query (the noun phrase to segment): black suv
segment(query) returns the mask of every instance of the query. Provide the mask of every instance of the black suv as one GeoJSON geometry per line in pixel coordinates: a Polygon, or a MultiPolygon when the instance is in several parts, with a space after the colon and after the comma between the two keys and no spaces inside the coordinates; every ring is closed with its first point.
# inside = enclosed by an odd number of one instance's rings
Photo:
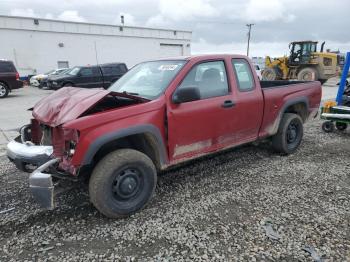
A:
{"type": "Polygon", "coordinates": [[[0,60],[0,98],[4,98],[4,97],[8,96],[9,92],[10,92],[14,89],[22,88],[23,86],[23,82],[19,80],[19,75],[12,61],[2,60],[0,60]]]}
{"type": "Polygon", "coordinates": [[[73,86],[87,88],[91,88],[102,87],[106,89],[113,83],[118,80],[121,76],[127,72],[127,66],[123,63],[110,63],[108,64],[104,64],[93,66],[78,66],[71,69],[67,74],[63,75],[54,76],[49,79],[48,78],[47,87],[53,89],[58,89],[65,86],[73,86]]]}

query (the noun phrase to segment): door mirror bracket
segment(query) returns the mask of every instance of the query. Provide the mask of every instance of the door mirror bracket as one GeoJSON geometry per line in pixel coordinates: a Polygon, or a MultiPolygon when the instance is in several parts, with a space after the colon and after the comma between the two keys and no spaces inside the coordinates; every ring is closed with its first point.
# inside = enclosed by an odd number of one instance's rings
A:
{"type": "Polygon", "coordinates": [[[175,91],[172,97],[172,101],[174,104],[178,104],[188,102],[199,100],[200,100],[200,92],[198,88],[196,87],[184,87],[175,91]]]}

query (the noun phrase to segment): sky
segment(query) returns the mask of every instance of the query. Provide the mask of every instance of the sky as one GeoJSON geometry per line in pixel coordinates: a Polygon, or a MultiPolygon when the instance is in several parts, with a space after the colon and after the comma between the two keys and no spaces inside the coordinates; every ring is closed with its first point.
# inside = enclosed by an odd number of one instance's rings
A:
{"type": "Polygon", "coordinates": [[[350,0],[232,0],[0,0],[0,14],[4,15],[25,16],[73,21],[112,24],[120,24],[120,16],[124,15],[125,25],[129,25],[153,27],[189,30],[193,32],[192,39],[192,53],[228,53],[245,54],[247,43],[247,24],[253,22],[251,38],[250,56],[280,56],[288,53],[288,43],[297,40],[315,40],[321,42],[326,41],[325,49],[339,50],[343,52],[350,51],[350,35],[348,27],[350,23],[350,0]]]}

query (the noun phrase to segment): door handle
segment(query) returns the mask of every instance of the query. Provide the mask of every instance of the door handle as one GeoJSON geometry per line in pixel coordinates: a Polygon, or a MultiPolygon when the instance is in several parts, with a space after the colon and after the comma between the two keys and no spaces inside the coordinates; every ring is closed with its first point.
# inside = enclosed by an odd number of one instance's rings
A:
{"type": "Polygon", "coordinates": [[[229,100],[226,100],[222,105],[223,108],[230,108],[234,106],[235,105],[233,101],[229,100]]]}

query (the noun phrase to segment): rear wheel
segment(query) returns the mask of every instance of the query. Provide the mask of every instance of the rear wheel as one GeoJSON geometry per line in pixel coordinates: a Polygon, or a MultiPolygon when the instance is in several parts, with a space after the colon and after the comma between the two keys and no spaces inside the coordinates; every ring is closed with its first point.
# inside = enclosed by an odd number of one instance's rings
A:
{"type": "Polygon", "coordinates": [[[285,113],[282,118],[277,134],[272,137],[272,145],[275,151],[284,154],[290,154],[296,151],[300,144],[302,140],[303,134],[303,122],[300,116],[296,114],[290,113],[285,113]]]}
{"type": "Polygon", "coordinates": [[[336,125],[337,130],[342,131],[346,130],[348,126],[346,123],[340,122],[336,122],[335,127],[336,125]]]}
{"type": "Polygon", "coordinates": [[[277,75],[276,71],[272,68],[268,68],[264,69],[264,70],[262,74],[262,79],[268,81],[273,81],[277,79],[277,75]]]}
{"type": "Polygon", "coordinates": [[[2,98],[7,97],[9,93],[9,89],[7,85],[4,83],[0,82],[0,98],[2,98]]]}
{"type": "Polygon", "coordinates": [[[313,81],[318,80],[318,76],[317,72],[314,68],[309,67],[302,69],[297,76],[299,81],[313,81]]]}
{"type": "Polygon", "coordinates": [[[152,196],[156,187],[157,175],[155,167],[151,159],[144,154],[138,151],[130,149],[120,149],[109,154],[100,161],[95,168],[90,178],[89,185],[90,200],[99,211],[106,216],[112,218],[124,217],[136,212],[145,206],[152,196]]]}
{"type": "Polygon", "coordinates": [[[327,133],[333,132],[335,127],[334,128],[334,123],[330,121],[325,121],[322,125],[322,130],[327,133]]]}

